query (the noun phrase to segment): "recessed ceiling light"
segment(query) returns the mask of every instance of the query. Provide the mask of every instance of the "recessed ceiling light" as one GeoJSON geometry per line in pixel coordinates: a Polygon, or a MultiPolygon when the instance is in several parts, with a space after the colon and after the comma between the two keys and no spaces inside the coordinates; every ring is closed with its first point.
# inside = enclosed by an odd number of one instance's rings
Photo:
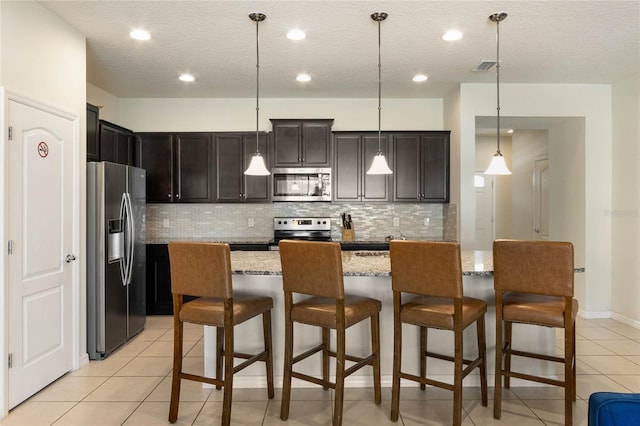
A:
{"type": "Polygon", "coordinates": [[[426,75],[422,74],[417,74],[411,79],[415,82],[423,82],[427,80],[428,78],[426,75]]]}
{"type": "Polygon", "coordinates": [[[301,74],[299,74],[296,78],[297,81],[302,82],[307,82],[311,80],[311,76],[307,74],[303,73],[301,74]]]}
{"type": "Polygon", "coordinates": [[[183,74],[179,76],[179,80],[180,80],[184,82],[192,82],[195,80],[194,76],[193,76],[189,74],[183,74]]]}
{"type": "Polygon", "coordinates": [[[306,34],[301,30],[297,29],[292,29],[294,30],[291,30],[287,33],[286,37],[291,40],[301,40],[306,38],[306,34]]]}
{"type": "Polygon", "coordinates": [[[455,41],[460,39],[463,37],[463,33],[461,31],[457,30],[448,30],[442,37],[443,40],[448,41],[455,41]]]}
{"type": "Polygon", "coordinates": [[[131,37],[137,40],[141,40],[143,41],[148,40],[152,37],[150,35],[147,31],[140,29],[135,29],[129,33],[130,37],[131,37]]]}

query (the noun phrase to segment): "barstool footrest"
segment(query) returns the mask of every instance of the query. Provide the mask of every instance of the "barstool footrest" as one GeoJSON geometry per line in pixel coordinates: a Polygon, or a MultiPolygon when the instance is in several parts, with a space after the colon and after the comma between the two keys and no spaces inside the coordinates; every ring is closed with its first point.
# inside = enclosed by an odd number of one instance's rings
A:
{"type": "Polygon", "coordinates": [[[400,378],[411,380],[422,384],[427,385],[433,386],[449,390],[454,392],[454,385],[445,382],[437,381],[432,379],[426,378],[421,377],[407,373],[400,372],[400,378]]]}
{"type": "Polygon", "coordinates": [[[316,345],[318,346],[313,347],[306,351],[292,358],[291,365],[292,363],[292,365],[309,357],[319,352],[324,349],[324,345],[322,344],[316,345]]]}
{"type": "Polygon", "coordinates": [[[323,380],[306,374],[293,371],[292,370],[291,377],[303,380],[326,387],[333,389],[336,387],[335,383],[323,380]]]}
{"type": "Polygon", "coordinates": [[[503,370],[501,374],[505,377],[515,378],[527,380],[536,382],[541,383],[553,385],[561,387],[566,387],[566,382],[564,381],[553,379],[521,373],[511,371],[509,372],[503,370]]]}
{"type": "Polygon", "coordinates": [[[561,357],[543,354],[531,352],[516,350],[511,349],[507,351],[512,355],[532,358],[561,363],[565,363],[565,358],[561,357]]]}
{"type": "MultiPolygon", "coordinates": [[[[234,374],[249,366],[258,361],[266,360],[268,355],[267,351],[263,351],[255,355],[249,355],[250,357],[245,361],[233,367],[233,372],[234,374]]],[[[237,356],[234,354],[234,358],[244,358],[244,356],[237,356]]],[[[247,354],[242,354],[245,355],[247,354]]]]}

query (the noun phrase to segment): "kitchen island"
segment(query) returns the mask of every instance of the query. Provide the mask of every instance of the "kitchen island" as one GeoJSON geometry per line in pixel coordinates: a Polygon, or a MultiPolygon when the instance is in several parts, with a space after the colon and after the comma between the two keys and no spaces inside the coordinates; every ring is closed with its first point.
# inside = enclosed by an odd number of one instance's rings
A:
{"type": "MultiPolygon", "coordinates": [[[[380,316],[381,371],[383,387],[391,385],[393,354],[393,301],[391,285],[389,252],[385,251],[343,252],[343,265],[345,292],[376,298],[382,301],[383,307],[380,316]]],[[[234,286],[236,290],[248,290],[270,296],[275,301],[272,316],[274,366],[275,383],[277,387],[281,385],[283,368],[284,328],[284,308],[280,259],[277,251],[256,252],[246,251],[233,251],[231,255],[234,286]]],[[[486,318],[487,362],[489,384],[493,381],[495,349],[495,320],[492,251],[462,251],[463,284],[465,295],[486,300],[489,306],[486,318]]],[[[538,350],[556,354],[556,338],[555,329],[522,325],[515,328],[514,342],[524,350],[538,350]]],[[[236,350],[247,352],[259,352],[262,340],[262,328],[259,320],[253,319],[236,327],[236,350]]],[[[370,351],[369,322],[363,321],[347,330],[347,353],[362,355],[370,351]]],[[[408,371],[418,372],[418,328],[410,327],[403,334],[403,366],[408,371]]],[[[234,387],[266,387],[264,366],[259,362],[234,377],[234,387]]],[[[320,328],[296,324],[295,353],[319,343],[320,328]]],[[[206,375],[213,375],[215,370],[215,328],[205,326],[204,345],[206,375]]],[[[427,374],[441,380],[452,382],[453,378],[451,363],[435,359],[428,359],[427,374]]],[[[449,331],[429,330],[430,346],[453,354],[453,335],[449,331]]],[[[372,386],[371,369],[364,368],[348,378],[344,386],[353,387],[372,386]]],[[[527,365],[521,369],[529,373],[557,377],[556,368],[540,361],[528,361],[527,365]]],[[[476,344],[475,327],[470,327],[464,334],[464,358],[469,358],[477,352],[476,344]]],[[[317,356],[301,362],[299,367],[309,374],[320,375],[321,359],[317,356]]],[[[464,386],[479,386],[479,376],[476,371],[465,379],[464,386]]],[[[294,379],[293,386],[310,386],[294,379]]],[[[335,334],[332,332],[332,347],[335,348],[335,334]]],[[[518,380],[512,380],[512,386],[519,386],[518,380]]]]}

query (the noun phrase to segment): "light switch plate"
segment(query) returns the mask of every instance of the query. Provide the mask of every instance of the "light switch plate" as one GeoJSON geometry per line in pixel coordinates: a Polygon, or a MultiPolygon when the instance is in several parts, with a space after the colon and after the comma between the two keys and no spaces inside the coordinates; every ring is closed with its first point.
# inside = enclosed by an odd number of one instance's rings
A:
{"type": "Polygon", "coordinates": [[[170,220],[168,218],[164,218],[166,219],[163,219],[163,227],[168,228],[170,227],[170,220]]]}
{"type": "Polygon", "coordinates": [[[253,217],[249,217],[251,218],[248,218],[248,227],[252,228],[253,227],[255,226],[255,219],[253,217]]]}
{"type": "Polygon", "coordinates": [[[400,225],[400,221],[399,217],[394,217],[393,220],[393,226],[395,227],[399,227],[400,225]]]}

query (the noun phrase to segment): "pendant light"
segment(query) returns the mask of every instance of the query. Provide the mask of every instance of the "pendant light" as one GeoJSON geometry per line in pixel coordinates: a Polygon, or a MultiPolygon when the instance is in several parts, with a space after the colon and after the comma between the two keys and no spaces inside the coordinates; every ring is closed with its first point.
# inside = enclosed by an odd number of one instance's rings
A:
{"type": "Polygon", "coordinates": [[[491,21],[496,23],[496,77],[497,85],[496,83],[497,91],[497,150],[493,157],[489,166],[484,173],[491,175],[510,175],[511,171],[507,167],[505,160],[500,150],[500,74],[499,45],[499,23],[507,18],[507,13],[501,12],[503,13],[494,13],[488,17],[491,21]]]}
{"type": "Polygon", "coordinates": [[[259,151],[259,67],[260,69],[259,60],[259,22],[263,21],[266,17],[266,15],[261,13],[250,13],[249,18],[256,23],[256,101],[256,152],[252,158],[248,168],[244,172],[245,175],[260,176],[265,176],[270,175],[270,173],[266,166],[263,158],[259,151]]]}
{"type": "Polygon", "coordinates": [[[370,169],[365,173],[372,175],[377,175],[392,174],[393,172],[389,167],[381,148],[381,36],[380,23],[388,17],[388,14],[384,12],[378,12],[371,14],[371,19],[378,23],[378,153],[374,156],[370,169]]]}

